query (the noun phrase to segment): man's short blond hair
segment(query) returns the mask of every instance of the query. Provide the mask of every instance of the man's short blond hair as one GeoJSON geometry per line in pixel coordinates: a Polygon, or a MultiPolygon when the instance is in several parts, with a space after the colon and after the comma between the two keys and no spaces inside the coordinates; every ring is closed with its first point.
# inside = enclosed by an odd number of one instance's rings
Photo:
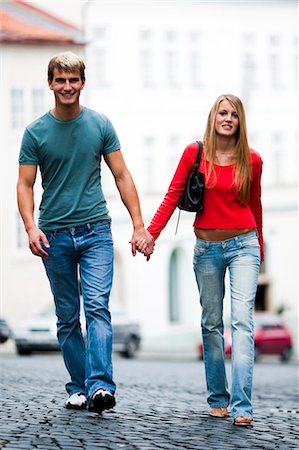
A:
{"type": "Polygon", "coordinates": [[[53,80],[53,74],[55,67],[60,72],[65,72],[72,73],[70,72],[79,73],[82,81],[85,81],[85,66],[84,62],[81,57],[78,56],[71,51],[67,51],[56,55],[52,57],[48,65],[48,79],[51,83],[53,80]]]}

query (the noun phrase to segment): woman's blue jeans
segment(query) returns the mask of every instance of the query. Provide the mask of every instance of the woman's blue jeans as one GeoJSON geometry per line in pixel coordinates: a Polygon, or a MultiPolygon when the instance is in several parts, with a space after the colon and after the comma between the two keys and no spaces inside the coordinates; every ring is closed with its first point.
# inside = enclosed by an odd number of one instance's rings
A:
{"type": "Polygon", "coordinates": [[[43,260],[54,298],[57,318],[57,335],[66,367],[72,380],[66,384],[66,390],[70,395],[76,392],[84,392],[89,399],[97,389],[104,388],[114,393],[116,388],[112,378],[112,333],[111,318],[109,310],[109,296],[112,285],[113,271],[113,244],[111,232],[110,220],[103,220],[98,222],[46,233],[50,246],[47,250],[49,257],[43,260]],[[86,324],[86,344],[82,334],[80,323],[80,294],[78,273],[80,276],[86,324]]]}
{"type": "Polygon", "coordinates": [[[255,230],[227,240],[216,242],[205,241],[197,238],[194,251],[194,269],[199,291],[200,302],[202,307],[202,317],[201,321],[206,379],[208,396],[207,400],[211,408],[230,406],[231,414],[233,418],[241,416],[252,417],[252,406],[251,402],[254,356],[254,335],[253,312],[260,265],[260,248],[255,230]],[[231,395],[229,394],[227,384],[225,366],[223,311],[223,302],[225,291],[225,276],[227,268],[230,276],[231,306],[232,358],[232,380],[231,395]]]}

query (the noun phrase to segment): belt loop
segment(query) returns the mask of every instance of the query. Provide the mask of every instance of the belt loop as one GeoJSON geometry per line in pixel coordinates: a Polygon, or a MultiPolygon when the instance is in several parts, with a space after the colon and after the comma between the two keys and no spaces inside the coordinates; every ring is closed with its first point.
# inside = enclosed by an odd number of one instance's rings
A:
{"type": "Polygon", "coordinates": [[[87,222],[86,227],[89,232],[91,230],[91,226],[90,223],[88,223],[87,222]]]}

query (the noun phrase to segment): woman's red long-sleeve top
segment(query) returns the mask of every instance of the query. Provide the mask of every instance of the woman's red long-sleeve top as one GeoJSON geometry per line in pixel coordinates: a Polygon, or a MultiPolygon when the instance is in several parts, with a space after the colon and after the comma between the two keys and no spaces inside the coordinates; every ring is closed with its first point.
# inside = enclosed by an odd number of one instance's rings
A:
{"type": "MultiPolygon", "coordinates": [[[[216,176],[216,181],[212,187],[205,186],[204,199],[204,211],[197,213],[193,224],[194,228],[209,229],[234,229],[256,228],[258,236],[261,252],[262,261],[264,257],[264,248],[262,228],[261,180],[262,168],[263,163],[259,154],[250,148],[251,166],[251,187],[249,200],[247,204],[242,204],[238,198],[235,186],[233,181],[235,174],[235,164],[224,166],[214,165],[216,176]]],[[[192,143],[186,147],[167,192],[162,202],[152,220],[148,228],[155,241],[168,222],[175,209],[184,190],[189,173],[193,166],[195,161],[198,149],[198,143],[192,143]]],[[[204,148],[199,168],[199,171],[205,173],[204,166],[208,170],[208,161],[204,162],[204,148]]]]}

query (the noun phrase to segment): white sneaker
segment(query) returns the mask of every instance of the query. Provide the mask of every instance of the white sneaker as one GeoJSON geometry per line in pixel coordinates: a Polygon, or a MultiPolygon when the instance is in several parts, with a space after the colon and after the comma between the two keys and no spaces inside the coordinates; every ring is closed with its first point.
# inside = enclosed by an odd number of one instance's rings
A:
{"type": "Polygon", "coordinates": [[[71,395],[67,400],[65,404],[66,408],[69,409],[76,409],[78,410],[85,409],[87,404],[87,399],[85,395],[81,392],[77,392],[77,393],[71,395]]]}
{"type": "Polygon", "coordinates": [[[96,412],[100,414],[102,413],[102,411],[110,409],[114,407],[116,403],[114,395],[110,392],[104,389],[98,389],[93,395],[88,406],[88,410],[91,412],[96,412]]]}

